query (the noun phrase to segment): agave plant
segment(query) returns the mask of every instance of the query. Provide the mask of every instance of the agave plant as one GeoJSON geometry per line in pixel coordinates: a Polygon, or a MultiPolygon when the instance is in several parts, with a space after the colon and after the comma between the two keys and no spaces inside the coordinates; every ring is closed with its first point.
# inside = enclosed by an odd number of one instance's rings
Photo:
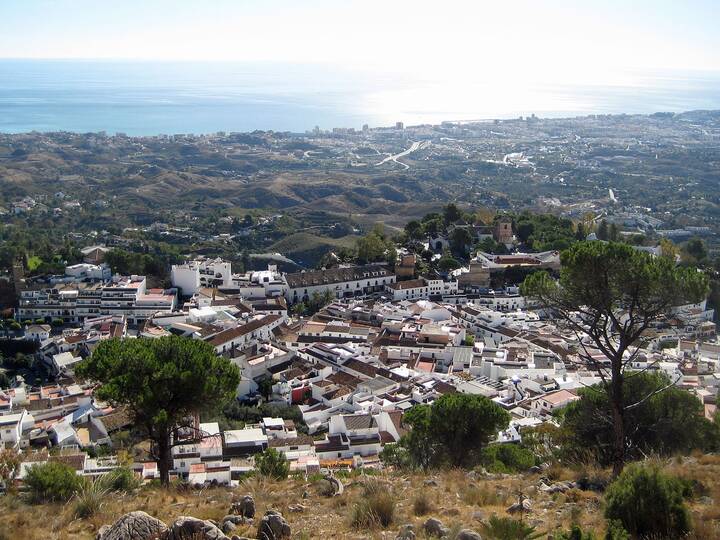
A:
{"type": "Polygon", "coordinates": [[[76,518],[87,518],[99,512],[104,504],[104,501],[109,492],[105,482],[100,479],[97,480],[84,482],[83,486],[76,494],[74,498],[75,500],[74,514],[76,518]]]}
{"type": "Polygon", "coordinates": [[[515,519],[504,517],[491,516],[487,522],[481,525],[483,537],[489,540],[533,540],[541,537],[544,533],[536,531],[534,527],[515,519]]]}

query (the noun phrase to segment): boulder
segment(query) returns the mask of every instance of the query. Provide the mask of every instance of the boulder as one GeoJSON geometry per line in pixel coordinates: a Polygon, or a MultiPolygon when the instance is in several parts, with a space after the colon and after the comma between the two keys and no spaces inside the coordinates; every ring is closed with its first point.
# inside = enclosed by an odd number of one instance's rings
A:
{"type": "Polygon", "coordinates": [[[556,482],[549,485],[541,481],[539,485],[539,489],[544,492],[549,494],[560,493],[564,493],[567,491],[576,487],[576,484],[573,482],[556,482]]]}
{"type": "Polygon", "coordinates": [[[229,522],[235,525],[239,525],[254,521],[253,520],[239,515],[225,515],[221,521],[221,525],[222,524],[229,522]]]}
{"type": "Polygon", "coordinates": [[[253,497],[250,495],[245,495],[238,501],[232,503],[230,510],[231,514],[239,515],[245,518],[254,518],[256,509],[255,508],[255,503],[253,497]]]}
{"type": "Polygon", "coordinates": [[[237,527],[237,525],[231,521],[223,521],[222,526],[221,524],[221,529],[225,535],[232,533],[237,527]]]}
{"type": "Polygon", "coordinates": [[[401,527],[395,540],[416,540],[416,535],[414,531],[414,525],[410,524],[406,524],[401,527]]]}
{"type": "Polygon", "coordinates": [[[164,523],[142,511],[135,511],[121,516],[112,526],[103,526],[96,535],[97,540],[147,540],[158,537],[167,531],[167,527],[164,523]]]}
{"type": "Polygon", "coordinates": [[[448,533],[448,528],[444,526],[442,522],[435,518],[430,518],[423,524],[423,529],[427,536],[441,538],[448,533]]]}
{"type": "Polygon", "coordinates": [[[300,513],[304,512],[306,508],[304,505],[300,504],[292,504],[288,506],[288,510],[291,512],[296,513],[300,513]]]}
{"type": "Polygon", "coordinates": [[[472,530],[468,529],[464,529],[459,532],[455,538],[455,540],[482,540],[482,537],[476,532],[472,530]]]}
{"type": "Polygon", "coordinates": [[[281,513],[273,510],[268,510],[260,521],[257,534],[258,540],[280,540],[289,539],[291,535],[291,530],[289,524],[283,517],[281,513]]]}
{"type": "Polygon", "coordinates": [[[228,538],[219,528],[209,521],[201,520],[193,517],[183,516],[175,520],[163,540],[228,540],[228,538]]]}
{"type": "Polygon", "coordinates": [[[344,487],[341,481],[337,478],[331,475],[327,475],[323,478],[331,484],[334,490],[333,496],[337,496],[342,495],[344,491],[344,487]]]}
{"type": "Polygon", "coordinates": [[[532,508],[530,500],[526,497],[524,495],[520,495],[518,502],[512,505],[506,509],[507,513],[511,514],[520,514],[527,513],[531,512],[532,508]]]}

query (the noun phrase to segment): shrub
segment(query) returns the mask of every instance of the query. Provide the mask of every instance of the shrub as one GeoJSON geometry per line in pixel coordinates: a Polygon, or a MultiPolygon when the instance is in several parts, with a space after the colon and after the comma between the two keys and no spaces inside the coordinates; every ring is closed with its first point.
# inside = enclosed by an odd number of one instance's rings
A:
{"type": "Polygon", "coordinates": [[[609,487],[606,493],[606,504],[605,517],[609,520],[618,520],[624,529],[634,537],[655,535],[659,537],[680,537],[688,533],[691,527],[689,514],[684,502],[685,485],[678,479],[665,474],[655,465],[634,464],[627,467],[623,472],[609,487]]]}
{"type": "Polygon", "coordinates": [[[482,533],[484,538],[488,540],[531,540],[542,537],[544,533],[536,532],[534,527],[526,524],[521,521],[506,517],[501,517],[493,516],[485,523],[481,524],[482,533]]]}
{"type": "Polygon", "coordinates": [[[432,512],[433,506],[428,495],[427,491],[421,491],[413,500],[413,511],[414,515],[418,516],[422,516],[432,512]]]}
{"type": "Polygon", "coordinates": [[[615,520],[608,521],[608,526],[605,537],[605,540],[630,540],[630,536],[619,521],[615,520]]]}
{"type": "Polygon", "coordinates": [[[75,496],[74,516],[77,518],[88,518],[100,511],[109,490],[104,486],[102,481],[99,479],[93,482],[85,482],[82,487],[75,496]]]}
{"type": "Polygon", "coordinates": [[[351,525],[357,529],[372,529],[378,527],[386,528],[394,521],[395,506],[396,502],[391,492],[381,483],[374,481],[366,482],[361,498],[354,503],[351,512],[351,525]]]}
{"type": "MultiPolygon", "coordinates": [[[[20,465],[21,461],[19,452],[10,448],[0,448],[0,485],[8,486],[11,483],[20,469],[20,465]]],[[[0,375],[4,375],[1,372],[0,375]]]]}
{"type": "Polygon", "coordinates": [[[52,318],[51,324],[52,326],[57,327],[63,326],[64,323],[63,319],[59,318],[54,318],[53,320],[52,318]]]}
{"type": "Polygon", "coordinates": [[[514,444],[497,444],[489,446],[482,451],[481,459],[482,465],[492,472],[503,473],[519,472],[526,471],[535,464],[535,455],[529,450],[514,444]]]}
{"type": "Polygon", "coordinates": [[[480,507],[501,505],[504,501],[502,497],[498,494],[497,490],[491,489],[485,486],[470,485],[461,491],[461,498],[467,505],[480,507]]]}
{"type": "Polygon", "coordinates": [[[273,448],[269,448],[255,456],[255,466],[258,472],[263,476],[269,477],[278,480],[283,480],[287,478],[289,473],[289,462],[283,453],[278,451],[273,448]]]}
{"type": "Polygon", "coordinates": [[[569,531],[556,534],[552,537],[552,540],[595,540],[595,535],[591,532],[585,532],[577,525],[573,525],[569,531]]]}
{"type": "Polygon", "coordinates": [[[70,466],[56,462],[49,462],[47,463],[34,465],[28,469],[25,479],[25,483],[28,488],[31,499],[35,502],[59,501],[66,502],[82,488],[83,481],[70,466]]]}
{"type": "Polygon", "coordinates": [[[406,448],[399,444],[395,443],[390,443],[385,445],[379,455],[380,460],[384,466],[393,466],[402,469],[408,468],[412,466],[411,456],[406,448]]]}
{"type": "Polygon", "coordinates": [[[123,466],[115,469],[105,474],[98,479],[98,482],[106,489],[110,491],[132,491],[140,486],[140,480],[130,468],[123,466]]]}

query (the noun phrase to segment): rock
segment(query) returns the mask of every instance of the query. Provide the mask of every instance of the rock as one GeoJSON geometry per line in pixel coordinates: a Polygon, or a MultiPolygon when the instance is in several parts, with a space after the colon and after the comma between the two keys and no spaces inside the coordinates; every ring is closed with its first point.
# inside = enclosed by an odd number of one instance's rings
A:
{"type": "Polygon", "coordinates": [[[227,515],[222,519],[221,523],[229,522],[235,525],[239,525],[244,524],[248,522],[252,522],[252,519],[248,518],[244,518],[243,516],[237,515],[227,515]]]}
{"type": "Polygon", "coordinates": [[[223,521],[221,528],[221,529],[226,535],[229,534],[237,528],[237,525],[231,521],[223,521]]]}
{"type": "Polygon", "coordinates": [[[442,522],[435,518],[430,518],[423,524],[423,529],[428,536],[441,538],[448,533],[448,528],[444,526],[442,522]]]}
{"type": "Polygon", "coordinates": [[[288,510],[291,512],[298,513],[303,513],[306,508],[304,505],[300,504],[292,504],[288,506],[288,510]]]}
{"type": "Polygon", "coordinates": [[[538,466],[533,466],[529,468],[528,472],[531,474],[539,474],[543,471],[542,467],[538,466]]]}
{"type": "Polygon", "coordinates": [[[230,509],[230,513],[233,514],[239,515],[245,518],[254,518],[256,509],[255,508],[255,503],[253,497],[250,495],[244,495],[239,501],[233,502],[230,509]]]}
{"type": "Polygon", "coordinates": [[[182,516],[174,521],[163,540],[227,540],[228,537],[216,526],[210,522],[187,516],[182,516]]]}
{"type": "Polygon", "coordinates": [[[302,495],[302,498],[305,499],[309,498],[309,493],[308,491],[304,491],[302,495]]]}
{"type": "Polygon", "coordinates": [[[507,513],[512,514],[520,513],[521,514],[525,513],[529,513],[532,509],[531,503],[529,499],[523,495],[520,495],[518,502],[514,504],[507,508],[507,513]]]}
{"type": "Polygon", "coordinates": [[[472,530],[468,529],[464,529],[459,532],[455,538],[455,540],[482,540],[482,537],[476,532],[472,530]]]}
{"type": "Polygon", "coordinates": [[[142,511],[135,511],[122,516],[111,526],[103,526],[99,531],[96,537],[99,540],[148,540],[152,538],[156,538],[167,531],[167,527],[164,523],[142,511]]]}
{"type": "Polygon", "coordinates": [[[324,479],[331,484],[334,490],[333,496],[337,496],[342,495],[344,491],[344,487],[341,481],[337,478],[331,475],[324,475],[324,479]]]}
{"type": "Polygon", "coordinates": [[[446,509],[443,511],[443,515],[450,516],[456,516],[460,514],[460,511],[456,508],[448,508],[450,509],[446,509]]]}
{"type": "Polygon", "coordinates": [[[703,496],[699,498],[698,502],[703,505],[707,505],[710,506],[714,505],[714,499],[708,496],[703,496]]]}
{"type": "Polygon", "coordinates": [[[476,521],[480,522],[484,521],[485,517],[484,513],[480,511],[474,511],[472,515],[472,519],[476,521]]]}
{"type": "Polygon", "coordinates": [[[416,540],[416,535],[414,531],[414,525],[410,524],[406,524],[401,527],[395,540],[416,540]]]}
{"type": "Polygon", "coordinates": [[[268,510],[260,521],[257,534],[258,540],[278,540],[289,539],[291,535],[291,530],[289,524],[283,517],[281,513],[273,510],[268,510]]]}
{"type": "Polygon", "coordinates": [[[425,486],[432,487],[437,487],[438,485],[437,481],[433,479],[428,479],[423,482],[424,487],[425,486]]]}
{"type": "Polygon", "coordinates": [[[556,482],[549,485],[541,481],[539,485],[539,489],[544,492],[549,494],[560,493],[564,493],[569,490],[575,488],[576,486],[575,482],[556,482]]]}
{"type": "Polygon", "coordinates": [[[233,535],[231,538],[231,540],[250,540],[249,538],[245,537],[241,537],[237,535],[233,535]]]}

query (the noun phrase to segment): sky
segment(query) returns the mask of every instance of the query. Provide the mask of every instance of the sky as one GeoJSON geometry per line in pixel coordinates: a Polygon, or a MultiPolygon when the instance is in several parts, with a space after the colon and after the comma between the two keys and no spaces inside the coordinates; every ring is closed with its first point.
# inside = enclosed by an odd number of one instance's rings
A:
{"type": "Polygon", "coordinates": [[[549,80],[572,77],[575,82],[623,82],[621,72],[626,69],[681,70],[720,70],[720,0],[536,0],[532,1],[512,0],[359,0],[0,0],[0,58],[93,58],[149,60],[258,61],[337,64],[349,69],[421,73],[485,73],[549,80]]]}

